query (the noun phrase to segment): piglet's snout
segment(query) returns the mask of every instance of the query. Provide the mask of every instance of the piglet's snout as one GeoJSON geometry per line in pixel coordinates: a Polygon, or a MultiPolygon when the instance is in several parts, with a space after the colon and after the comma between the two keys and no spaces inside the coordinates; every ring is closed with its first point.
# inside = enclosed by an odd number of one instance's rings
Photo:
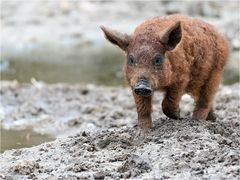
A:
{"type": "Polygon", "coordinates": [[[135,85],[133,89],[136,94],[140,96],[150,96],[152,94],[152,90],[147,80],[145,79],[140,79],[136,85],[135,85]]]}

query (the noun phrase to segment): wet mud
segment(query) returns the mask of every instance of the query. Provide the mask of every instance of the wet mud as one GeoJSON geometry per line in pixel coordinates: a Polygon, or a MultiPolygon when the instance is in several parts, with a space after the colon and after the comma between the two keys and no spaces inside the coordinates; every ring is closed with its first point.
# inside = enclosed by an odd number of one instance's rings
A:
{"type": "Polygon", "coordinates": [[[153,129],[144,132],[139,130],[137,126],[135,107],[129,89],[117,88],[108,88],[93,86],[67,86],[63,84],[53,85],[39,84],[31,85],[27,84],[23,85],[4,82],[1,92],[2,105],[5,109],[5,117],[11,114],[10,118],[3,118],[1,124],[13,128],[21,128],[21,123],[16,126],[19,117],[24,115],[32,120],[23,123],[25,128],[27,124],[37,131],[43,128],[41,126],[51,127],[56,130],[48,129],[44,133],[55,135],[56,140],[33,147],[6,151],[0,155],[0,176],[4,179],[12,178],[17,179],[122,179],[203,179],[240,179],[240,144],[239,93],[240,85],[236,84],[231,86],[221,86],[216,97],[215,109],[217,116],[216,121],[200,121],[191,119],[191,110],[193,103],[189,96],[184,96],[181,103],[182,119],[178,120],[169,119],[160,112],[162,95],[157,93],[154,100],[153,129]],[[37,118],[44,114],[52,117],[52,121],[37,118]],[[33,105],[23,107],[23,103],[28,103],[27,98],[33,105]],[[71,117],[75,114],[75,119],[71,117]]]}

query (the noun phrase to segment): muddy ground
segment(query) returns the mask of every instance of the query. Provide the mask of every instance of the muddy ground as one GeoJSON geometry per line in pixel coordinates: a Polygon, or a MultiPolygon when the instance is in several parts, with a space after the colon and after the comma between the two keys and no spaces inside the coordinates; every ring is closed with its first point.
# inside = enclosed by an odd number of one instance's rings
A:
{"type": "Polygon", "coordinates": [[[1,82],[1,121],[3,128],[17,129],[31,126],[35,131],[53,135],[58,138],[54,141],[45,143],[34,147],[15,150],[9,150],[0,155],[0,177],[4,179],[101,179],[124,179],[128,178],[135,179],[232,179],[240,179],[240,120],[239,116],[240,106],[240,84],[229,86],[221,86],[216,97],[215,109],[217,114],[217,121],[198,121],[190,118],[193,102],[189,96],[183,96],[181,106],[183,120],[172,120],[163,115],[161,111],[161,103],[162,95],[157,93],[154,99],[154,128],[147,132],[140,132],[136,125],[136,114],[133,100],[129,89],[119,88],[108,88],[91,85],[86,86],[57,84],[58,85],[48,85],[33,81],[33,84],[21,84],[9,82],[1,82]]]}

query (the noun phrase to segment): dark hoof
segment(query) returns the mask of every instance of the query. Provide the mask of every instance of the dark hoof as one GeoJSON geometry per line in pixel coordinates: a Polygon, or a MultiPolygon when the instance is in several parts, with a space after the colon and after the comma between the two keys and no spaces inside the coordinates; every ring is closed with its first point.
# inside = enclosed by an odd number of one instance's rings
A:
{"type": "Polygon", "coordinates": [[[178,115],[168,115],[166,116],[172,119],[178,120],[183,119],[178,115]]]}
{"type": "Polygon", "coordinates": [[[181,119],[180,115],[180,111],[175,112],[170,113],[168,112],[169,113],[164,113],[166,116],[172,119],[177,119],[175,120],[181,119]]]}
{"type": "Polygon", "coordinates": [[[215,122],[216,120],[216,114],[212,111],[210,111],[206,119],[206,120],[215,122]]]}

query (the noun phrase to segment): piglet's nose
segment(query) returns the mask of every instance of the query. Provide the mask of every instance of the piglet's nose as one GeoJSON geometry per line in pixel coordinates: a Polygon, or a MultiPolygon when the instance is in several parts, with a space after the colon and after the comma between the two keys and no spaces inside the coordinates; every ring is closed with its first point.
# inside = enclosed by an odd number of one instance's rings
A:
{"type": "Polygon", "coordinates": [[[147,96],[151,95],[152,91],[151,87],[150,86],[146,80],[140,80],[133,89],[136,94],[142,96],[147,96]]]}
{"type": "Polygon", "coordinates": [[[134,88],[134,92],[138,95],[143,96],[147,96],[151,94],[152,92],[152,90],[148,87],[140,85],[141,86],[138,86],[134,88]]]}

